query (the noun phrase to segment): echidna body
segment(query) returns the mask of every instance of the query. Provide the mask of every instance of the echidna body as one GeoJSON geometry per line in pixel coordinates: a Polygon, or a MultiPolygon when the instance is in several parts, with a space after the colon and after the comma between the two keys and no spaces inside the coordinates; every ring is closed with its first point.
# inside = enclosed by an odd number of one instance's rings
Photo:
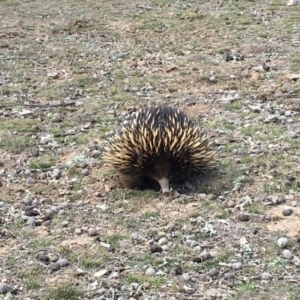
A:
{"type": "Polygon", "coordinates": [[[118,171],[121,180],[124,186],[131,189],[149,187],[149,181],[153,180],[158,182],[163,193],[169,192],[169,180],[182,181],[186,180],[195,174],[215,167],[215,153],[211,148],[207,135],[200,130],[188,117],[186,114],[179,110],[168,106],[150,106],[139,110],[122,129],[109,139],[108,144],[105,149],[103,157],[106,162],[110,164],[118,171]]]}

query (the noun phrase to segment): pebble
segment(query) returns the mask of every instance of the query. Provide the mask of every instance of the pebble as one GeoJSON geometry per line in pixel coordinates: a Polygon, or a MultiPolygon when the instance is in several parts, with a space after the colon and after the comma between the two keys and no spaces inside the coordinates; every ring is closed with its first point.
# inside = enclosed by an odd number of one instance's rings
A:
{"type": "Polygon", "coordinates": [[[94,158],[98,158],[101,154],[102,153],[98,150],[93,150],[92,153],[92,157],[94,158]]]}
{"type": "Polygon", "coordinates": [[[273,274],[272,276],[271,274],[267,272],[263,272],[261,275],[261,279],[264,280],[268,280],[273,278],[273,274]]]}
{"type": "Polygon", "coordinates": [[[59,263],[60,267],[65,267],[69,265],[69,263],[68,259],[64,258],[60,258],[57,262],[58,265],[59,263]]]}
{"type": "Polygon", "coordinates": [[[190,280],[190,275],[187,273],[183,273],[181,276],[183,280],[187,281],[190,280]]]}
{"type": "Polygon", "coordinates": [[[295,132],[291,131],[290,133],[289,131],[289,136],[292,138],[298,138],[298,136],[297,132],[295,132]]]}
{"type": "Polygon", "coordinates": [[[85,168],[83,169],[82,169],[81,173],[84,177],[85,176],[89,175],[89,169],[85,168]]]}
{"type": "Polygon", "coordinates": [[[33,178],[29,177],[28,179],[27,177],[26,184],[28,185],[32,185],[36,182],[35,181],[33,178]]]}
{"type": "Polygon", "coordinates": [[[59,178],[61,174],[61,170],[59,168],[55,168],[54,170],[53,168],[52,174],[52,178],[56,179],[60,179],[59,178]]]}
{"type": "Polygon", "coordinates": [[[54,272],[59,270],[61,268],[60,264],[56,263],[53,263],[49,265],[50,270],[54,272]]]}
{"type": "Polygon", "coordinates": [[[164,245],[168,243],[168,239],[166,237],[162,237],[164,238],[159,239],[158,244],[160,245],[164,245]]]}
{"type": "Polygon", "coordinates": [[[201,257],[202,261],[206,260],[212,257],[209,252],[205,249],[200,253],[200,259],[201,257]]]}
{"type": "Polygon", "coordinates": [[[237,270],[238,270],[242,269],[242,263],[240,262],[236,262],[232,264],[232,269],[237,270]]]}
{"type": "Polygon", "coordinates": [[[293,212],[293,208],[288,206],[285,206],[282,211],[282,214],[285,216],[290,216],[293,212]]]}
{"type": "Polygon", "coordinates": [[[238,217],[240,221],[245,222],[250,220],[250,216],[247,214],[239,214],[238,217]]]}
{"type": "Polygon", "coordinates": [[[233,208],[235,206],[235,202],[232,200],[228,200],[226,204],[226,207],[231,208],[233,208]]]}
{"type": "Polygon", "coordinates": [[[70,203],[64,202],[58,205],[59,210],[60,209],[65,209],[73,207],[72,206],[72,204],[70,203]]]}
{"type": "Polygon", "coordinates": [[[30,195],[27,195],[25,198],[24,196],[23,203],[28,206],[32,205],[33,199],[30,195]]]}
{"type": "Polygon", "coordinates": [[[97,236],[98,235],[98,231],[94,228],[90,228],[88,231],[88,235],[91,236],[97,236]]]}
{"type": "Polygon", "coordinates": [[[282,253],[283,257],[287,259],[292,259],[293,257],[293,255],[291,251],[287,249],[285,249],[282,253]]]}
{"type": "Polygon", "coordinates": [[[139,233],[133,232],[130,237],[131,237],[132,240],[139,242],[143,240],[143,238],[139,233]]]}
{"type": "Polygon", "coordinates": [[[49,262],[49,258],[44,251],[39,252],[36,256],[36,259],[40,261],[47,262],[45,263],[49,262]]]}
{"type": "Polygon", "coordinates": [[[0,294],[4,294],[8,293],[10,289],[8,285],[5,283],[0,283],[0,294]]]}
{"type": "Polygon", "coordinates": [[[83,207],[85,204],[83,200],[79,200],[76,204],[77,207],[83,207]]]}
{"type": "Polygon", "coordinates": [[[162,247],[156,243],[152,243],[154,244],[150,244],[150,251],[153,253],[159,253],[163,251],[162,247]]]}
{"type": "Polygon", "coordinates": [[[81,268],[77,268],[76,271],[76,275],[79,276],[84,275],[86,272],[82,269],[81,268]]]}
{"type": "Polygon", "coordinates": [[[187,246],[191,248],[194,248],[200,244],[196,241],[192,240],[188,240],[185,242],[186,246],[187,246]]]}
{"type": "Polygon", "coordinates": [[[234,273],[233,272],[229,272],[225,274],[224,277],[226,280],[229,280],[234,278],[234,273]]]}
{"type": "Polygon", "coordinates": [[[293,207],[297,207],[298,206],[298,202],[297,201],[293,201],[289,204],[293,207]]]}
{"type": "Polygon", "coordinates": [[[33,217],[29,217],[26,223],[26,225],[34,227],[32,226],[35,226],[35,218],[33,217]]]}
{"type": "Polygon", "coordinates": [[[120,289],[122,292],[128,291],[127,290],[127,286],[126,285],[122,285],[120,289]]]}
{"type": "Polygon", "coordinates": [[[286,247],[288,243],[288,239],[284,237],[282,237],[277,240],[277,244],[280,248],[284,248],[286,247]]]}
{"type": "Polygon", "coordinates": [[[156,272],[154,268],[151,267],[147,269],[145,273],[147,275],[148,275],[152,276],[156,274],[156,272]]]}
{"type": "Polygon", "coordinates": [[[134,290],[138,289],[139,285],[140,284],[134,282],[130,284],[132,285],[131,286],[133,290],[134,290]]]}
{"type": "Polygon", "coordinates": [[[49,134],[50,135],[47,135],[43,137],[41,137],[40,142],[40,144],[46,144],[53,141],[53,136],[49,134]]]}
{"type": "Polygon", "coordinates": [[[69,221],[63,221],[62,223],[62,227],[67,227],[69,225],[69,221]]]}
{"type": "Polygon", "coordinates": [[[53,263],[58,261],[58,259],[59,259],[57,255],[53,253],[49,253],[48,255],[49,261],[53,263]]]}
{"type": "Polygon", "coordinates": [[[212,269],[206,273],[206,275],[212,278],[218,275],[219,273],[219,271],[215,268],[212,269]]]}
{"type": "Polygon", "coordinates": [[[74,230],[75,234],[80,235],[82,233],[82,229],[81,228],[77,228],[74,230]]]}

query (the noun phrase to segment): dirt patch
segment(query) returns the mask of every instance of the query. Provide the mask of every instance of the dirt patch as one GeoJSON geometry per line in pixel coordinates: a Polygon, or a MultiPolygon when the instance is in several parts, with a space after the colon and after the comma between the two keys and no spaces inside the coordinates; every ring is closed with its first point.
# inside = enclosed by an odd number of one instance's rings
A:
{"type": "Polygon", "coordinates": [[[278,205],[280,206],[272,207],[268,209],[267,214],[273,221],[267,224],[267,228],[272,231],[275,231],[284,232],[287,236],[294,237],[298,236],[300,233],[300,208],[298,207],[294,207],[293,209],[293,213],[292,215],[287,217],[283,217],[282,212],[284,208],[284,205],[278,205]]]}

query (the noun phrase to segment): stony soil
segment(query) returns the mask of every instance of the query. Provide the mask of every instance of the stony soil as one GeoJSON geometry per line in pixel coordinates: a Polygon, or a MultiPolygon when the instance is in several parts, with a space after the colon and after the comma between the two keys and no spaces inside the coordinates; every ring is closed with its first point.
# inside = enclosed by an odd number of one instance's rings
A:
{"type": "Polygon", "coordinates": [[[299,149],[300,125],[300,50],[299,20],[300,6],[287,6],[284,1],[171,1],[167,0],[139,1],[34,1],[2,0],[0,4],[0,291],[0,299],[257,299],[299,299],[300,237],[299,149]],[[140,107],[160,103],[180,108],[208,132],[219,153],[218,170],[194,179],[183,185],[173,185],[171,195],[163,195],[156,191],[132,191],[123,189],[114,170],[101,159],[105,139],[140,107]]]}

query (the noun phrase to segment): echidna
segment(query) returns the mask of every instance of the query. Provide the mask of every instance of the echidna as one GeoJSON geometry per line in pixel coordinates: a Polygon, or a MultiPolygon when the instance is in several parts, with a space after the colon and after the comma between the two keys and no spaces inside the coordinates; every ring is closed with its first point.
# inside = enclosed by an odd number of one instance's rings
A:
{"type": "Polygon", "coordinates": [[[183,182],[195,174],[205,170],[212,169],[215,165],[215,151],[211,150],[211,145],[206,134],[201,131],[188,117],[185,113],[172,107],[159,105],[147,107],[140,109],[121,130],[113,135],[109,140],[103,155],[104,161],[112,165],[119,173],[121,181],[125,188],[134,189],[141,189],[151,187],[154,180],[158,182],[163,193],[169,192],[169,180],[183,182]]]}

